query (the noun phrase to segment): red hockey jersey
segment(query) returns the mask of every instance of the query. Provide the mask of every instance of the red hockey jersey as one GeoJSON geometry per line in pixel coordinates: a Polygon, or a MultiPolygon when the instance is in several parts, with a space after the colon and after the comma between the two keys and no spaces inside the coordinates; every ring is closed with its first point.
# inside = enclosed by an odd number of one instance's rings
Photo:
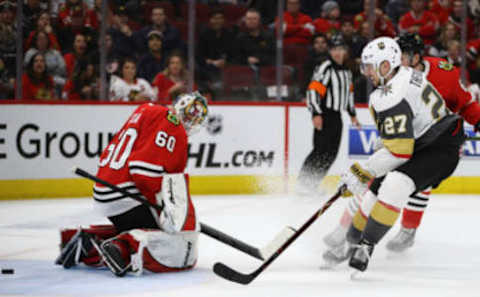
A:
{"type": "Polygon", "coordinates": [[[447,62],[445,59],[434,57],[424,57],[425,71],[427,74],[427,78],[439,92],[445,100],[447,106],[451,111],[460,115],[470,124],[474,125],[480,121],[480,106],[472,97],[471,93],[467,91],[460,81],[460,70],[447,62]]]}
{"type": "MultiPolygon", "coordinates": [[[[181,122],[165,107],[151,104],[142,104],[134,111],[103,152],[100,158],[97,177],[109,182],[132,193],[139,193],[151,202],[157,204],[155,194],[161,191],[162,175],[166,173],[183,173],[186,166],[187,158],[187,134],[181,122]]],[[[133,199],[126,198],[120,193],[114,191],[97,183],[94,187],[94,194],[95,206],[107,217],[121,214],[141,204],[133,199]]]]}

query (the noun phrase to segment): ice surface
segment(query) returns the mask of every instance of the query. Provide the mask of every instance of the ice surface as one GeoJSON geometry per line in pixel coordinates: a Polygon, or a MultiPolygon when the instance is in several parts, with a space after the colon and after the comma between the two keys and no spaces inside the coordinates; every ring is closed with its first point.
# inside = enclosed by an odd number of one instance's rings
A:
{"type": "MultiPolygon", "coordinates": [[[[167,274],[145,274],[139,277],[129,275],[123,278],[116,278],[108,269],[93,269],[82,265],[68,270],[53,264],[59,250],[59,228],[107,222],[92,211],[90,199],[62,199],[0,202],[0,268],[15,268],[15,275],[0,274],[0,296],[183,296],[188,297],[207,296],[292,297],[315,296],[329,297],[334,296],[423,296],[480,296],[480,238],[478,231],[479,196],[453,196],[439,195],[432,198],[414,247],[402,254],[389,254],[384,247],[385,243],[397,230],[397,225],[377,247],[367,272],[354,281],[350,280],[350,271],[345,263],[333,270],[324,271],[319,269],[323,248],[322,237],[336,225],[343,210],[344,200],[339,200],[281,255],[270,267],[248,286],[232,283],[218,277],[211,270],[214,263],[220,261],[241,272],[248,273],[257,268],[261,262],[205,236],[200,237],[200,256],[197,267],[193,271],[167,274]]],[[[317,210],[328,197],[315,199],[281,196],[195,196],[194,200],[201,221],[240,239],[258,247],[264,246],[285,226],[299,227],[317,210]]]]}

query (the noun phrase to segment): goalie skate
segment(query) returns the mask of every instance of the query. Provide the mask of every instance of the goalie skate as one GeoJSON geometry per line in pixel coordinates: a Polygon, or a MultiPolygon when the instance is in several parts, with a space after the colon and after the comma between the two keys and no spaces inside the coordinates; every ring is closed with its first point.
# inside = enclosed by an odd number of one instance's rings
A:
{"type": "Polygon", "coordinates": [[[121,243],[117,243],[113,240],[109,240],[102,243],[100,247],[102,257],[105,263],[114,274],[119,277],[123,277],[131,267],[131,263],[127,262],[122,255],[122,250],[121,243]]]}
{"type": "Polygon", "coordinates": [[[404,251],[410,247],[413,246],[416,230],[415,228],[407,228],[401,227],[399,231],[394,238],[389,241],[386,246],[387,249],[393,252],[395,252],[399,253],[404,251]]]}

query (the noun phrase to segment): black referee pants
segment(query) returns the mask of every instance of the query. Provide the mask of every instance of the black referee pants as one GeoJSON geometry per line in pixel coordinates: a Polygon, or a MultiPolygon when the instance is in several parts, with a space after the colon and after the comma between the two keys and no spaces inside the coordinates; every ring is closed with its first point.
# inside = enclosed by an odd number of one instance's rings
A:
{"type": "Polygon", "coordinates": [[[306,158],[302,166],[299,176],[298,181],[304,186],[314,189],[318,186],[327,173],[329,169],[335,160],[338,153],[342,134],[343,124],[340,112],[335,112],[326,112],[322,114],[323,120],[323,126],[322,130],[314,129],[313,138],[313,149],[306,158]]]}

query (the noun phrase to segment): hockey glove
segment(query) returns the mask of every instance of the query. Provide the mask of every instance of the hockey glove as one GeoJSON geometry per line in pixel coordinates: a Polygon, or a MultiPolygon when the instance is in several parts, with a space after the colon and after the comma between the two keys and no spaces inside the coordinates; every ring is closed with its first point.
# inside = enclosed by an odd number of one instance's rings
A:
{"type": "Polygon", "coordinates": [[[368,184],[374,177],[368,169],[361,167],[359,163],[354,163],[347,171],[341,174],[341,180],[340,178],[341,184],[347,185],[347,190],[343,194],[344,197],[348,197],[354,194],[360,196],[368,189],[368,184]]]}

